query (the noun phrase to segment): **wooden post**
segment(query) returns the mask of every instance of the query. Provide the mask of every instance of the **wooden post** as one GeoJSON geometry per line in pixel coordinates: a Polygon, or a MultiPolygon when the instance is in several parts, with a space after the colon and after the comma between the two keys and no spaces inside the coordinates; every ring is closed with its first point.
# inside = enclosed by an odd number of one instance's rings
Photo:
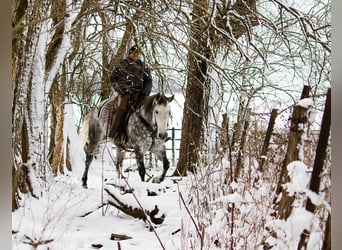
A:
{"type": "Polygon", "coordinates": [[[249,124],[250,118],[251,109],[249,107],[246,111],[244,126],[243,131],[241,138],[240,145],[238,153],[237,163],[236,168],[234,175],[234,179],[237,180],[243,167],[244,163],[244,149],[247,136],[247,132],[249,124]]]}
{"type": "Polygon", "coordinates": [[[262,172],[263,171],[263,167],[265,162],[265,158],[267,154],[268,149],[270,140],[273,132],[275,122],[277,115],[278,109],[272,109],[272,110],[268,126],[265,137],[261,153],[261,157],[259,165],[258,170],[262,172]]]}
{"type": "MultiPolygon", "coordinates": [[[[331,115],[331,88],[329,88],[327,94],[324,111],[321,124],[321,128],[319,137],[313,169],[310,182],[310,190],[318,194],[319,194],[320,181],[320,177],[323,169],[325,158],[326,160],[326,152],[329,139],[330,135],[331,115]]],[[[298,249],[306,249],[307,244],[309,237],[310,232],[308,230],[304,230],[301,235],[300,241],[298,245],[298,249]]],[[[314,213],[316,207],[308,197],[306,205],[306,210],[312,213],[314,213]]]]}
{"type": "MultiPolygon", "coordinates": [[[[303,126],[307,121],[306,112],[307,108],[300,106],[295,106],[292,113],[290,130],[289,134],[288,145],[286,154],[281,171],[276,191],[276,196],[274,201],[276,213],[278,218],[283,219],[287,219],[290,214],[292,210],[292,204],[295,198],[288,196],[286,190],[283,189],[283,184],[288,183],[290,180],[287,173],[287,165],[291,162],[299,159],[299,149],[298,145],[301,143],[301,139],[303,132],[303,126]],[[278,196],[282,193],[282,199],[277,203],[278,196]]],[[[301,99],[309,97],[310,86],[305,85],[302,92],[301,99]]]]}

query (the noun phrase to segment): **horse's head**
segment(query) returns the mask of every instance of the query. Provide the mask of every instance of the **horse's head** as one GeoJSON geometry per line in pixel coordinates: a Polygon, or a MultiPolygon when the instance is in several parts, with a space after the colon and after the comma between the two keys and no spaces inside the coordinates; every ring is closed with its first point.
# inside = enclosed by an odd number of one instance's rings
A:
{"type": "Polygon", "coordinates": [[[156,130],[156,137],[163,140],[167,138],[168,134],[167,133],[167,127],[168,121],[170,114],[170,108],[169,103],[173,100],[174,96],[173,94],[171,97],[167,97],[163,94],[158,93],[160,94],[156,94],[153,100],[152,105],[152,124],[155,126],[156,130]]]}

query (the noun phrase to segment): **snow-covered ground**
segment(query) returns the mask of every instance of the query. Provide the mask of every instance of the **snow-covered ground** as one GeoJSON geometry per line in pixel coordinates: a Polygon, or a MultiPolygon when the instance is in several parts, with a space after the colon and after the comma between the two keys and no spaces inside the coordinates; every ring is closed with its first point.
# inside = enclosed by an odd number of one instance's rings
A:
{"type": "MultiPolygon", "coordinates": [[[[81,187],[82,164],[81,157],[78,167],[66,175],[57,177],[49,185],[48,192],[39,199],[26,196],[23,201],[24,206],[14,213],[12,219],[12,229],[14,233],[12,239],[13,249],[32,249],[31,245],[24,242],[47,242],[36,249],[61,249],[65,250],[86,249],[94,249],[103,246],[99,249],[118,249],[117,241],[110,239],[112,233],[129,236],[133,239],[119,241],[122,249],[162,249],[161,243],[167,249],[180,249],[180,210],[180,205],[178,199],[178,191],[183,189],[182,181],[177,184],[168,177],[162,184],[142,183],[136,171],[124,173],[136,196],[145,209],[152,210],[156,204],[160,210],[157,216],[165,213],[165,219],[162,225],[154,225],[155,232],[149,230],[148,224],[142,220],[127,215],[110,205],[101,207],[102,199],[106,200],[106,195],[102,188],[108,183],[118,185],[124,181],[117,178],[114,165],[107,150],[103,150],[93,162],[88,175],[88,190],[81,187]],[[158,192],[156,196],[147,196],[147,190],[158,192]]],[[[131,193],[123,194],[117,188],[111,188],[122,200],[137,207],[137,203],[131,193]]],[[[135,166],[134,155],[131,159],[125,160],[125,168],[135,166]]],[[[154,168],[146,171],[151,174],[161,174],[161,169],[154,168]]],[[[172,173],[172,168],[168,173],[172,173]]]]}
{"type": "MultiPolygon", "coordinates": [[[[23,196],[22,207],[12,214],[12,249],[32,249],[32,243],[39,243],[37,249],[71,250],[80,249],[94,249],[103,246],[99,249],[118,249],[117,241],[111,239],[111,234],[127,235],[133,239],[120,241],[122,249],[162,249],[162,245],[167,249],[180,249],[180,205],[177,193],[184,188],[183,182],[175,183],[169,176],[161,184],[142,183],[138,174],[134,154],[126,153],[127,158],[124,162],[124,169],[132,170],[124,173],[129,184],[133,187],[135,195],[145,209],[152,210],[156,204],[160,210],[157,216],[165,214],[165,221],[159,225],[154,225],[155,232],[150,231],[147,222],[127,215],[110,205],[100,207],[102,203],[106,203],[107,196],[104,190],[105,186],[114,192],[123,200],[129,204],[139,207],[133,195],[129,193],[123,194],[116,188],[107,184],[122,185],[123,180],[118,179],[113,160],[115,156],[115,148],[110,144],[102,146],[96,159],[92,162],[88,176],[88,189],[81,188],[81,184],[85,155],[75,143],[72,150],[73,171],[53,178],[50,182],[46,184],[48,192],[43,194],[37,199],[30,196],[23,196]],[[156,192],[158,196],[147,196],[147,190],[156,192]]],[[[184,100],[183,96],[178,94],[172,104],[172,116],[169,126],[179,128],[181,124],[182,107],[184,100]]],[[[162,165],[152,160],[152,169],[147,167],[147,175],[161,175],[162,165]]],[[[168,176],[172,175],[175,165],[168,170],[168,176]]],[[[171,151],[168,151],[171,166],[171,151]]],[[[76,134],[74,139],[78,140],[76,134]]],[[[167,147],[171,146],[170,141],[167,147]]]]}
{"type": "MultiPolygon", "coordinates": [[[[159,184],[141,182],[137,170],[134,153],[127,153],[123,169],[127,182],[134,190],[134,194],[121,191],[117,186],[127,186],[126,182],[118,177],[113,161],[115,157],[115,148],[110,144],[102,145],[96,158],[91,165],[88,176],[88,189],[82,188],[81,184],[85,155],[81,148],[75,142],[71,147],[73,171],[50,178],[44,187],[35,187],[35,190],[42,190],[39,199],[22,195],[21,207],[12,214],[12,249],[19,250],[38,249],[42,250],[111,249],[135,250],[146,249],[152,250],[161,249],[173,250],[182,249],[199,249],[203,239],[204,249],[225,249],[233,242],[240,249],[263,249],[260,243],[266,240],[277,249],[296,249],[301,232],[305,228],[312,228],[308,249],[321,249],[323,230],[321,225],[325,216],[323,212],[313,216],[304,209],[303,202],[308,196],[319,206],[325,207],[324,211],[332,211],[323,194],[318,196],[308,190],[308,183],[310,176],[310,169],[302,162],[293,162],[287,166],[291,180],[286,186],[288,192],[300,194],[295,203],[293,211],[287,221],[270,218],[272,200],[269,191],[273,183],[267,180],[274,177],[272,169],[276,170],[276,166],[270,166],[269,173],[265,172],[254,186],[241,182],[232,182],[229,187],[223,183],[230,163],[224,158],[216,165],[202,166],[195,177],[190,175],[184,179],[170,177],[174,171],[174,165],[169,169],[165,181],[159,184]],[[128,215],[109,205],[101,206],[111,200],[105,189],[107,189],[127,205],[139,208],[140,204],[146,210],[151,211],[157,204],[159,211],[156,217],[166,216],[162,224],[154,225],[152,232],[148,222],[128,215]],[[230,221],[230,213],[227,208],[233,204],[236,206],[234,221],[230,221]],[[130,238],[118,241],[111,239],[112,234],[124,235],[130,238]],[[197,237],[195,223],[203,227],[202,238],[197,237]],[[277,232],[277,239],[270,236],[264,226],[277,232]],[[191,205],[182,201],[181,197],[193,199],[191,205]],[[147,196],[148,191],[156,192],[157,196],[147,196]],[[202,201],[206,201],[206,208],[202,207],[202,201]],[[193,222],[191,216],[195,217],[196,223],[193,222]],[[221,244],[226,247],[217,247],[221,244]]],[[[176,95],[176,99],[171,105],[172,117],[169,126],[179,128],[181,124],[182,107],[184,100],[183,95],[176,95]]],[[[163,167],[152,160],[152,168],[147,164],[147,175],[152,176],[160,175],[163,167]]],[[[246,162],[246,170],[256,174],[258,166],[252,162],[246,162]]],[[[74,134],[73,142],[78,141],[78,136],[74,134]]],[[[168,154],[171,162],[169,150],[168,154]]]]}

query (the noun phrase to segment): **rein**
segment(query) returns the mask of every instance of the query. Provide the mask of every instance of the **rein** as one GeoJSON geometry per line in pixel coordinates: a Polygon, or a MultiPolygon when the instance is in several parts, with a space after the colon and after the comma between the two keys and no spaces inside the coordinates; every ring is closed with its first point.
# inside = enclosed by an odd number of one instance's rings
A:
{"type": "Polygon", "coordinates": [[[137,116],[142,122],[146,127],[151,134],[152,138],[152,146],[154,143],[155,139],[157,135],[157,129],[153,129],[152,125],[141,115],[140,107],[139,109],[134,111],[137,116]]]}

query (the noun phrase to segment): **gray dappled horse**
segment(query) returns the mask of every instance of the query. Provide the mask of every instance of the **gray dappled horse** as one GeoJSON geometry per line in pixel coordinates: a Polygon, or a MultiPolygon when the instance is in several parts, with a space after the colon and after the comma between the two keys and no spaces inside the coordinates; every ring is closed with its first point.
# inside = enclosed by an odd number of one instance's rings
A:
{"type": "MultiPolygon", "coordinates": [[[[115,164],[118,172],[119,177],[121,177],[122,164],[125,154],[125,150],[130,149],[134,151],[141,181],[145,181],[145,175],[144,154],[149,151],[155,154],[159,160],[163,162],[163,171],[160,177],[154,177],[153,181],[158,183],[164,180],[167,171],[169,167],[169,162],[166,155],[165,141],[167,140],[167,125],[170,114],[170,109],[169,104],[175,96],[167,97],[163,94],[158,93],[147,97],[143,100],[140,106],[130,114],[125,128],[126,130],[127,140],[125,143],[116,145],[117,156],[115,164]]],[[[106,140],[106,136],[108,131],[108,124],[112,119],[102,119],[99,117],[101,105],[99,107],[92,109],[85,118],[80,132],[82,145],[86,155],[85,169],[82,178],[82,183],[83,187],[87,188],[87,178],[89,167],[98,149],[100,143],[106,140]]],[[[109,105],[113,106],[112,101],[109,105]]]]}

